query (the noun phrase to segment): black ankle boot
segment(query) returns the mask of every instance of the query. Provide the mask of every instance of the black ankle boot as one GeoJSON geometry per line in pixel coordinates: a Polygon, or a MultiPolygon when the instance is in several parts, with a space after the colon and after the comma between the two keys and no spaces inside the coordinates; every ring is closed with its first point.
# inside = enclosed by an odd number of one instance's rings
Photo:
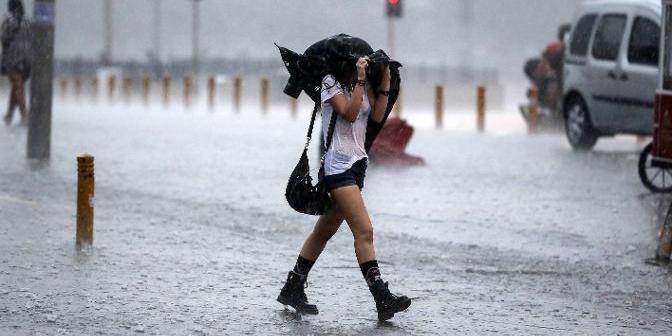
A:
{"type": "Polygon", "coordinates": [[[292,307],[299,313],[311,314],[315,315],[318,314],[318,310],[316,306],[308,303],[307,297],[304,291],[307,277],[294,272],[290,270],[287,280],[278,297],[277,301],[285,305],[288,305],[292,307]]]}
{"type": "Polygon", "coordinates": [[[385,321],[391,319],[394,315],[396,313],[406,310],[411,304],[411,299],[405,296],[397,296],[391,293],[388,288],[388,283],[379,279],[375,281],[373,285],[369,288],[373,296],[376,303],[376,307],[379,321],[385,321]]]}

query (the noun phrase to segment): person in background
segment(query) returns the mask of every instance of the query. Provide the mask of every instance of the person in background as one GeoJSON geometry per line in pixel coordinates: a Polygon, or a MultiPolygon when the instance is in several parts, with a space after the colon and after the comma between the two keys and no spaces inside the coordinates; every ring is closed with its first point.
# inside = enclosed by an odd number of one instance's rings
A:
{"type": "Polygon", "coordinates": [[[550,42],[543,51],[540,58],[530,60],[525,64],[524,71],[528,78],[533,82],[539,93],[539,101],[543,109],[542,113],[548,114],[559,109],[560,99],[562,95],[563,67],[566,36],[570,30],[570,25],[561,25],[558,30],[557,40],[550,42]]]}
{"type": "Polygon", "coordinates": [[[21,124],[26,126],[28,112],[26,104],[25,91],[25,82],[30,76],[32,60],[32,30],[30,21],[25,18],[24,6],[22,0],[8,0],[8,11],[3,20],[0,29],[0,41],[2,44],[2,50],[0,66],[0,74],[4,75],[9,77],[11,88],[8,109],[5,115],[4,120],[7,125],[11,124],[14,111],[18,106],[21,116],[21,124]]]}

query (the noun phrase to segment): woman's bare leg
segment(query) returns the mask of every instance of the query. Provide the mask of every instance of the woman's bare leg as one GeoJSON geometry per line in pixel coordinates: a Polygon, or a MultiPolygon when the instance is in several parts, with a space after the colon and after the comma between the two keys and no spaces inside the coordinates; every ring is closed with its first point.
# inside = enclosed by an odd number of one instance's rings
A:
{"type": "Polygon", "coordinates": [[[16,83],[16,92],[15,103],[18,105],[21,116],[22,123],[25,124],[27,121],[27,114],[28,114],[26,102],[25,91],[25,82],[23,76],[19,74],[17,74],[15,79],[16,83]]]}
{"type": "Polygon", "coordinates": [[[373,227],[362,197],[360,189],[356,186],[348,186],[332,190],[331,193],[340,211],[344,217],[350,228],[354,238],[355,253],[359,264],[363,264],[376,259],[373,238],[373,227]]]}
{"type": "Polygon", "coordinates": [[[15,81],[13,75],[9,75],[10,85],[10,91],[8,107],[6,114],[4,118],[6,124],[10,124],[13,116],[14,110],[16,107],[16,86],[15,81]]]}
{"type": "Polygon", "coordinates": [[[411,300],[405,296],[398,296],[391,293],[388,288],[388,284],[382,280],[375,253],[373,238],[373,228],[361,194],[360,189],[356,186],[350,186],[332,190],[331,194],[353,233],[354,239],[355,251],[360,268],[375,302],[379,320],[384,321],[390,319],[397,313],[407,309],[411,304],[411,300]]]}
{"type": "Polygon", "coordinates": [[[300,253],[302,257],[315,262],[319,257],[328,242],[338,230],[344,219],[343,216],[337,208],[332,207],[325,215],[320,216],[313,230],[304,243],[300,253]]]}

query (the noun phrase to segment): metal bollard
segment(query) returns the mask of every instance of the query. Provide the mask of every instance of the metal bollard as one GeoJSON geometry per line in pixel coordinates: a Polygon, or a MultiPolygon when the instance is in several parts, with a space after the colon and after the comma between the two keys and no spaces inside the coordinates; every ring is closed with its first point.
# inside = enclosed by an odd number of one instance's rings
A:
{"type": "Polygon", "coordinates": [[[76,100],[79,100],[81,98],[82,88],[82,81],[81,77],[77,76],[79,77],[75,77],[74,81],[75,87],[75,96],[76,100]]]}
{"type": "Polygon", "coordinates": [[[124,99],[126,103],[130,102],[132,93],[132,79],[129,77],[124,77],[123,80],[123,89],[124,99]]]}
{"type": "Polygon", "coordinates": [[[94,157],[88,154],[82,154],[77,157],[78,167],[77,200],[77,217],[76,240],[76,245],[79,247],[83,245],[91,245],[93,241],[94,198],[95,192],[94,163],[94,157]]]}
{"type": "Polygon", "coordinates": [[[68,83],[67,78],[61,78],[59,84],[60,84],[61,98],[63,100],[65,100],[67,96],[68,83]]]}
{"type": "Polygon", "coordinates": [[[188,74],[188,75],[185,76],[183,80],[184,100],[185,107],[189,108],[191,106],[192,94],[192,84],[193,86],[192,80],[193,82],[192,76],[188,74]]]}
{"type": "Polygon", "coordinates": [[[149,74],[145,74],[143,77],[143,101],[145,105],[149,104],[151,89],[151,78],[149,74]]]}
{"type": "Polygon", "coordinates": [[[165,107],[168,107],[170,103],[171,93],[171,82],[172,80],[170,75],[165,75],[163,79],[163,103],[165,107]]]}
{"type": "Polygon", "coordinates": [[[214,109],[215,105],[216,93],[216,80],[214,76],[209,76],[208,81],[208,105],[211,110],[214,109]]]}
{"type": "Polygon", "coordinates": [[[435,119],[437,128],[442,128],[443,126],[444,103],[444,87],[441,85],[437,85],[435,89],[435,119]]]}
{"type": "Polygon", "coordinates": [[[528,114],[528,134],[536,133],[537,129],[538,120],[539,112],[539,107],[538,92],[537,88],[533,87],[528,90],[529,107],[528,114]]]}
{"type": "Polygon", "coordinates": [[[98,100],[99,92],[99,86],[100,88],[99,79],[96,77],[94,77],[92,81],[93,93],[93,100],[96,101],[98,100]]]}
{"type": "Polygon", "coordinates": [[[297,116],[298,112],[298,99],[291,97],[290,98],[290,112],[292,117],[294,118],[297,116]]]}
{"type": "Polygon", "coordinates": [[[242,80],[240,76],[236,76],[234,80],[233,86],[234,86],[233,94],[234,106],[235,110],[239,112],[241,104],[242,86],[242,80]]]}
{"type": "Polygon", "coordinates": [[[268,78],[262,78],[261,81],[261,89],[260,93],[261,97],[261,109],[264,114],[268,111],[269,99],[269,88],[270,86],[268,78]]]}
{"type": "Polygon", "coordinates": [[[111,101],[115,100],[114,99],[115,94],[116,90],[116,76],[112,75],[108,78],[108,99],[111,101]]]}
{"type": "Polygon", "coordinates": [[[477,91],[477,128],[478,132],[484,132],[485,128],[486,104],[486,88],[483,86],[478,86],[477,91]]]}

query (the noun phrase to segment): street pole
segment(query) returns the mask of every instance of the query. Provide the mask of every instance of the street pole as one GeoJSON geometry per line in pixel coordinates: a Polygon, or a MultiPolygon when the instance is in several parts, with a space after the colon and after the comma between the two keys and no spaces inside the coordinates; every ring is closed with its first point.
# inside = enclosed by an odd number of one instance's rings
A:
{"type": "Polygon", "coordinates": [[[391,17],[388,16],[387,20],[388,28],[388,44],[389,56],[393,58],[395,57],[395,23],[394,25],[395,18],[391,17]]]}
{"type": "Polygon", "coordinates": [[[156,57],[158,61],[162,60],[161,56],[162,52],[161,37],[161,0],[154,0],[154,24],[153,30],[154,48],[154,52],[156,57]]]}
{"type": "Polygon", "coordinates": [[[104,5],[104,10],[103,14],[104,16],[104,40],[105,44],[104,46],[103,61],[104,65],[108,66],[111,64],[113,43],[113,29],[112,6],[112,0],[105,0],[104,5]]]}
{"type": "Polygon", "coordinates": [[[192,25],[193,23],[192,32],[192,71],[195,75],[198,73],[199,61],[199,54],[200,16],[200,9],[199,5],[201,0],[190,0],[193,2],[192,11],[192,25]]]}
{"type": "Polygon", "coordinates": [[[53,77],[54,37],[55,0],[36,0],[34,4],[34,20],[33,31],[34,35],[33,52],[32,75],[30,90],[30,111],[28,121],[27,158],[45,159],[50,157],[50,153],[53,77]]]}

